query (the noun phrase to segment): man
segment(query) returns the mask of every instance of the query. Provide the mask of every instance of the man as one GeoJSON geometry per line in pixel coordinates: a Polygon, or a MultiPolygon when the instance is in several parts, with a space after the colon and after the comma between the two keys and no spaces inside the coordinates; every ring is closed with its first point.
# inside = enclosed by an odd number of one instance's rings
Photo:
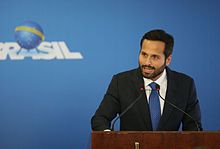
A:
{"type": "Polygon", "coordinates": [[[126,113],[120,117],[120,130],[125,131],[177,131],[182,123],[182,131],[193,131],[202,130],[200,109],[194,82],[192,78],[184,74],[173,71],[167,66],[171,63],[174,41],[173,37],[164,31],[162,30],[153,30],[146,33],[141,40],[140,44],[141,48],[139,56],[139,68],[114,75],[103,100],[91,120],[92,129],[95,131],[111,130],[111,122],[118,114],[120,115],[129,105],[133,104],[131,108],[126,113]]]}

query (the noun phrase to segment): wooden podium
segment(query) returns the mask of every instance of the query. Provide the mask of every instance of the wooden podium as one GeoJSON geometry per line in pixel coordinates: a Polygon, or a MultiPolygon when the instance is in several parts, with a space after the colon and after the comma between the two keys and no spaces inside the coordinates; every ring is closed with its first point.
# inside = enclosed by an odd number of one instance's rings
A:
{"type": "Polygon", "coordinates": [[[128,131],[108,132],[105,132],[101,131],[103,132],[92,132],[92,149],[220,149],[220,132],[204,132],[206,131],[200,132],[189,131],[181,132],[164,131],[158,132],[142,131],[138,132],[128,131]]]}

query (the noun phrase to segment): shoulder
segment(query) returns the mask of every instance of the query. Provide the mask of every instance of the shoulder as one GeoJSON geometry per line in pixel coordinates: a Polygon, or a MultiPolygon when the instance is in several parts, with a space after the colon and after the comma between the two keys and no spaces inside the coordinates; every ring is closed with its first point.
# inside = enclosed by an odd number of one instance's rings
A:
{"type": "Polygon", "coordinates": [[[135,84],[139,84],[139,85],[143,84],[143,78],[141,74],[141,72],[139,68],[135,68],[135,69],[128,70],[126,71],[120,72],[114,75],[111,82],[114,83],[118,84],[116,85],[128,86],[129,83],[131,86],[135,84]]]}
{"type": "Polygon", "coordinates": [[[190,76],[184,73],[172,70],[171,69],[167,67],[166,70],[167,70],[167,74],[168,80],[171,79],[177,81],[179,81],[183,83],[190,82],[194,82],[193,78],[190,76]]]}

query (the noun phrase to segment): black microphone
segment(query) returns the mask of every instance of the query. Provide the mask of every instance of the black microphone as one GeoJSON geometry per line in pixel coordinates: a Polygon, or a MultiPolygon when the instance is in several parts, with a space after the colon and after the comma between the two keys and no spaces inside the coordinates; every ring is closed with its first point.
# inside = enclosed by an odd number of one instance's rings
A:
{"type": "Polygon", "coordinates": [[[197,122],[193,117],[183,110],[174,104],[169,101],[164,99],[160,94],[160,87],[157,83],[156,87],[156,91],[158,92],[159,97],[163,100],[165,101],[163,102],[166,102],[173,107],[178,110],[185,114],[187,116],[194,121],[195,124],[197,128],[197,131],[201,131],[200,130],[199,126],[197,122]]]}
{"type": "Polygon", "coordinates": [[[112,125],[111,130],[114,131],[114,126],[117,120],[127,113],[137,102],[138,101],[139,101],[145,92],[143,92],[144,90],[144,88],[140,88],[140,89],[142,92],[141,93],[128,107],[115,119],[112,123],[112,125]]]}

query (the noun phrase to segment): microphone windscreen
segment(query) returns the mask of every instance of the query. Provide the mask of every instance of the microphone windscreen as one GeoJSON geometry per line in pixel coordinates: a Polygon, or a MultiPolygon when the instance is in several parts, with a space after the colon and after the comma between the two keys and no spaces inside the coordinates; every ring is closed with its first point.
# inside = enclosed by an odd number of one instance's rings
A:
{"type": "Polygon", "coordinates": [[[160,85],[156,84],[156,90],[159,91],[160,89],[160,85]]]}

